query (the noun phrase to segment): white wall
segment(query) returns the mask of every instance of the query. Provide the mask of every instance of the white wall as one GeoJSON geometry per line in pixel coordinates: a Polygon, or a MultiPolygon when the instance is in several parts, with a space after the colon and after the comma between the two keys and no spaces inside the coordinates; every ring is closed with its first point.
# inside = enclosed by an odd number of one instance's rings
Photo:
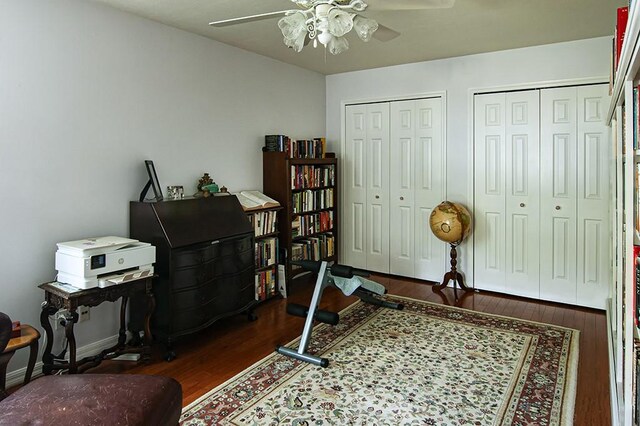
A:
{"type": "MultiPolygon", "coordinates": [[[[471,168],[468,155],[471,141],[469,137],[470,101],[470,90],[532,83],[596,77],[603,77],[603,81],[608,81],[611,44],[610,36],[592,39],[496,52],[347,73],[327,76],[327,141],[335,141],[331,148],[339,153],[342,138],[341,117],[343,105],[350,102],[383,100],[437,92],[446,91],[447,110],[446,114],[447,172],[447,198],[452,201],[470,204],[472,194],[468,194],[471,168]]],[[[463,243],[460,261],[461,270],[465,271],[466,247],[463,243]]]]}
{"type": "MultiPolygon", "coordinates": [[[[0,309],[13,319],[39,326],[39,309],[44,293],[35,286],[55,278],[54,257],[57,242],[102,235],[128,236],[128,202],[136,199],[146,180],[143,159],[153,159],[162,185],[183,185],[188,193],[194,192],[198,178],[205,172],[232,191],[262,187],[261,147],[265,133],[285,133],[293,137],[315,137],[325,134],[325,76],[241,50],[100,5],[80,0],[0,0],[0,252],[0,309]]],[[[92,310],[90,322],[77,324],[76,335],[79,347],[115,335],[117,306],[108,303],[92,310]]],[[[10,373],[26,365],[27,350],[19,351],[9,365],[10,373]]]]}

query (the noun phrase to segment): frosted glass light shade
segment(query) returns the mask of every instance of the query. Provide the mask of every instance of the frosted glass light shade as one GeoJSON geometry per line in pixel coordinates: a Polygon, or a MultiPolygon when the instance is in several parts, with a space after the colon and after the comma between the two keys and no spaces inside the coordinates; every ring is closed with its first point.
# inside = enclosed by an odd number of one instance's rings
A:
{"type": "Polygon", "coordinates": [[[345,37],[333,37],[328,44],[328,48],[331,54],[337,55],[349,49],[349,43],[345,37]]]}
{"type": "Polygon", "coordinates": [[[321,32],[321,33],[317,35],[317,39],[322,45],[326,46],[333,38],[332,34],[325,30],[321,32]]]}
{"type": "Polygon", "coordinates": [[[307,32],[306,21],[307,19],[305,14],[301,12],[297,12],[279,19],[278,26],[281,30],[284,37],[284,43],[289,47],[293,48],[296,52],[300,52],[304,46],[304,43],[307,32]]]}
{"type": "Polygon", "coordinates": [[[368,42],[371,38],[373,34],[378,28],[378,24],[375,20],[367,18],[360,16],[356,16],[353,25],[356,33],[363,41],[368,42]]]}
{"type": "Polygon", "coordinates": [[[337,37],[341,37],[348,33],[353,27],[353,20],[354,14],[335,8],[331,9],[328,15],[328,28],[330,33],[337,37]]]}

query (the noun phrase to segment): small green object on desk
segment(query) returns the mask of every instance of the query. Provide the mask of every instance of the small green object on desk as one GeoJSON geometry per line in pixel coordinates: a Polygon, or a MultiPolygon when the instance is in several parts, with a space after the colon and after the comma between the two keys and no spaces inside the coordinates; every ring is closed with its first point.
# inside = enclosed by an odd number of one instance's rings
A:
{"type": "Polygon", "coordinates": [[[206,189],[211,193],[215,193],[219,192],[219,188],[217,184],[215,182],[213,183],[208,185],[202,186],[203,191],[205,189],[206,189]]]}

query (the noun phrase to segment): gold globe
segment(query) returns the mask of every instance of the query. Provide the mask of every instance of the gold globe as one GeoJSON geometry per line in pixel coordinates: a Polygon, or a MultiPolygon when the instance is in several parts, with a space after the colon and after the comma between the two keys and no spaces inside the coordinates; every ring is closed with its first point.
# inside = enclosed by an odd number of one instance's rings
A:
{"type": "Polygon", "coordinates": [[[461,204],[445,201],[434,208],[430,216],[429,223],[431,230],[438,239],[453,244],[458,244],[464,240],[470,233],[472,227],[471,216],[467,209],[461,204]]]}

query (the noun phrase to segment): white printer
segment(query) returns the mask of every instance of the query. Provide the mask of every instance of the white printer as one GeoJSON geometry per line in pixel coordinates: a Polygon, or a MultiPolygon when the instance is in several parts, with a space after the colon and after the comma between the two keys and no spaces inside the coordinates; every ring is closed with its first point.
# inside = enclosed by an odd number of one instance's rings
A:
{"type": "Polygon", "coordinates": [[[96,287],[105,287],[153,275],[155,258],[155,247],[148,243],[140,242],[138,240],[111,236],[58,243],[55,258],[55,266],[58,273],[57,281],[69,284],[76,288],[86,289],[96,287]]]}

